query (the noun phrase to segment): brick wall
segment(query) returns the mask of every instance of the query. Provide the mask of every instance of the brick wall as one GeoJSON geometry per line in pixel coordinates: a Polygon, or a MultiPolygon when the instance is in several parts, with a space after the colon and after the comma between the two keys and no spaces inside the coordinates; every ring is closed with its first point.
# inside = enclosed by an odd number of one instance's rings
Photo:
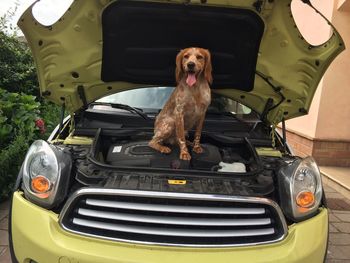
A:
{"type": "Polygon", "coordinates": [[[307,138],[303,136],[293,132],[287,131],[287,141],[294,151],[294,154],[303,157],[311,155],[317,161],[318,165],[325,166],[333,166],[350,167],[350,141],[334,141],[315,139],[307,138]]]}

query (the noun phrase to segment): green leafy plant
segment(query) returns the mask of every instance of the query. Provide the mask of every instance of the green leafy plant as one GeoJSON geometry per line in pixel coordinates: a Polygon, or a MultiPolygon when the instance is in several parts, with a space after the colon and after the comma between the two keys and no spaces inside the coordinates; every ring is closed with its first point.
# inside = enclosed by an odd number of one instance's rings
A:
{"type": "Polygon", "coordinates": [[[12,189],[21,165],[23,161],[29,145],[36,139],[44,139],[48,136],[59,121],[59,107],[51,103],[47,102],[39,103],[34,96],[21,93],[12,93],[0,88],[0,200],[6,198],[12,189]],[[40,118],[40,108],[44,113],[40,118]]]}
{"type": "Polygon", "coordinates": [[[38,96],[39,94],[38,83],[37,79],[36,72],[31,54],[29,49],[25,43],[20,41],[18,37],[14,36],[7,35],[6,33],[0,31],[0,76],[0,87],[13,92],[22,92],[33,95],[38,96]]]}
{"type": "Polygon", "coordinates": [[[24,131],[20,130],[15,134],[14,138],[8,146],[4,148],[1,148],[0,153],[0,201],[6,198],[13,188],[18,172],[19,171],[30,142],[32,140],[24,131]]]}
{"type": "Polygon", "coordinates": [[[15,135],[20,129],[24,135],[30,136],[34,135],[35,131],[39,128],[35,126],[35,122],[39,117],[39,109],[40,103],[35,101],[35,97],[30,95],[14,93],[11,93],[5,90],[1,89],[0,90],[0,146],[5,147],[9,145],[14,138],[15,135]]]}
{"type": "Polygon", "coordinates": [[[18,34],[19,28],[11,23],[18,10],[19,2],[15,1],[13,7],[6,11],[4,15],[0,17],[0,87],[11,92],[22,92],[36,96],[39,96],[38,82],[33,59],[29,48],[24,37],[18,34]]]}
{"type": "Polygon", "coordinates": [[[41,116],[45,123],[46,132],[42,135],[43,138],[47,138],[51,133],[55,127],[59,124],[61,116],[61,108],[55,104],[51,102],[45,100],[41,102],[40,109],[39,107],[41,116]]]}

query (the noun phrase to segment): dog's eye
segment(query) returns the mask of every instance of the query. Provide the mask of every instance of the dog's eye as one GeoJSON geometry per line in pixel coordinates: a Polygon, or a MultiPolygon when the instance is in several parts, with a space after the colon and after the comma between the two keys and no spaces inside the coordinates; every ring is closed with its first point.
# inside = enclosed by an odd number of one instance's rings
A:
{"type": "Polygon", "coordinates": [[[187,59],[189,58],[189,55],[185,54],[187,55],[184,55],[184,58],[187,59]]]}
{"type": "Polygon", "coordinates": [[[199,60],[205,58],[201,55],[197,55],[196,58],[199,60]]]}

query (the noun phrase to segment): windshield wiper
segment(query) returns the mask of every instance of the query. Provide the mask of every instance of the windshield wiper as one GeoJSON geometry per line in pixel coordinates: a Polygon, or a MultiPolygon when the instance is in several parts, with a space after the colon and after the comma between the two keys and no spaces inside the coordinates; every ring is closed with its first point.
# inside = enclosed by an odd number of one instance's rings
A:
{"type": "Polygon", "coordinates": [[[142,112],[142,109],[137,108],[130,106],[126,104],[115,103],[101,102],[94,102],[89,105],[104,105],[111,106],[109,107],[125,110],[134,113],[138,115],[144,119],[146,120],[150,120],[150,119],[146,114],[142,112]]]}

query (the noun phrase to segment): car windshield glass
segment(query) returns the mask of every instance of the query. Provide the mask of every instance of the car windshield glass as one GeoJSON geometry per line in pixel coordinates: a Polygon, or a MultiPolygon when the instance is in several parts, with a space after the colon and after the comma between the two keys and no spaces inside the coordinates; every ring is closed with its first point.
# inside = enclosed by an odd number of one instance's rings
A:
{"type": "MultiPolygon", "coordinates": [[[[100,103],[123,104],[128,105],[135,108],[141,109],[146,112],[159,110],[162,109],[166,102],[170,96],[174,88],[172,87],[148,87],[125,91],[110,95],[96,101],[100,103]]],[[[212,93],[212,100],[211,104],[208,109],[208,112],[217,113],[223,113],[228,112],[236,114],[242,114],[244,115],[252,113],[251,109],[229,98],[219,95],[212,93]]]]}

